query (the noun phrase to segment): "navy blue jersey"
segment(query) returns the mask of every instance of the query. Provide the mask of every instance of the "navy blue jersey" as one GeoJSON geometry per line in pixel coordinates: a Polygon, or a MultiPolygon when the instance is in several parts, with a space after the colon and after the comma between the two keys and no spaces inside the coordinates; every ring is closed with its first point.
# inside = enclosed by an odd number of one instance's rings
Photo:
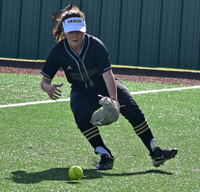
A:
{"type": "Polygon", "coordinates": [[[83,45],[80,55],[77,55],[68,43],[67,38],[64,39],[58,43],[51,49],[41,73],[45,76],[52,79],[61,66],[64,71],[67,78],[68,82],[72,84],[72,87],[92,87],[99,84],[106,85],[103,79],[102,74],[111,68],[108,51],[103,43],[97,38],[91,35],[85,34],[83,45]]]}

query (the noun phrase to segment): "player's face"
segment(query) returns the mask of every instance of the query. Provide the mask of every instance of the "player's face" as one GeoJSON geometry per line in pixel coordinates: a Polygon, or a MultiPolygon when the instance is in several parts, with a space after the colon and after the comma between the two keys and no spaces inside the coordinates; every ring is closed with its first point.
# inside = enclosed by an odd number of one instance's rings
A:
{"type": "Polygon", "coordinates": [[[66,36],[71,47],[74,48],[82,48],[82,46],[85,35],[83,32],[77,31],[71,31],[73,32],[66,33],[66,36]]]}

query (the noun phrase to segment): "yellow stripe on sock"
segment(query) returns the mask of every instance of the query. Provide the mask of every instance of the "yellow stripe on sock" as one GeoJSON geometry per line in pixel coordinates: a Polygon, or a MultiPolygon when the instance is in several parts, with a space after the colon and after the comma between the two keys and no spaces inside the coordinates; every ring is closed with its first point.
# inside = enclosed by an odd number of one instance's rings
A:
{"type": "Polygon", "coordinates": [[[90,136],[91,137],[87,138],[89,140],[95,137],[100,134],[99,132],[95,134],[90,136]]]}
{"type": "Polygon", "coordinates": [[[97,130],[96,128],[95,130],[84,135],[86,138],[95,133],[95,132],[99,132],[98,128],[97,130]]]}
{"type": "Polygon", "coordinates": [[[139,125],[133,128],[136,129],[142,126],[146,123],[148,122],[146,120],[139,125]]]}
{"type": "Polygon", "coordinates": [[[149,129],[149,125],[147,128],[136,134],[138,135],[138,136],[145,132],[149,129]]]}
{"type": "Polygon", "coordinates": [[[83,132],[84,135],[89,132],[96,128],[96,127],[97,126],[93,127],[83,132]]]}
{"type": "Polygon", "coordinates": [[[148,124],[146,124],[144,125],[138,129],[136,129],[138,130],[134,129],[136,133],[137,133],[146,128],[147,126],[148,128],[148,124]]]}

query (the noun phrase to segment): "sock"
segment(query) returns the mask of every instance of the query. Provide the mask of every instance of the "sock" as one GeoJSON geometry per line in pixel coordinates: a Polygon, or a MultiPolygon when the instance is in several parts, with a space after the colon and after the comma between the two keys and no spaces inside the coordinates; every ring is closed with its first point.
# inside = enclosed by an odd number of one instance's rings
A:
{"type": "Polygon", "coordinates": [[[151,154],[156,146],[155,140],[152,133],[150,128],[146,120],[144,121],[140,124],[134,127],[133,127],[135,132],[140,138],[143,142],[146,147],[149,151],[151,154]]]}
{"type": "Polygon", "coordinates": [[[111,154],[103,147],[99,146],[95,148],[97,149],[95,150],[99,155],[106,154],[109,156],[111,156],[111,154]]]}
{"type": "Polygon", "coordinates": [[[103,141],[99,131],[98,127],[93,127],[89,129],[88,129],[81,133],[83,133],[83,134],[92,146],[94,149],[96,154],[108,154],[110,156],[112,155],[111,152],[106,146],[103,141]]]}
{"type": "Polygon", "coordinates": [[[157,145],[155,139],[153,138],[150,143],[150,146],[153,153],[157,147],[157,145]]]}

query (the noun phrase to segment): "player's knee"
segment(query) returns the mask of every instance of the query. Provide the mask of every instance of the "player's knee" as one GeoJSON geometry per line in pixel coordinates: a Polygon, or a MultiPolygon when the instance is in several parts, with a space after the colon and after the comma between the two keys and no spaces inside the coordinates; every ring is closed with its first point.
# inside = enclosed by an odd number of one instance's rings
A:
{"type": "Polygon", "coordinates": [[[120,111],[123,116],[134,126],[135,126],[144,121],[145,119],[144,113],[141,110],[137,104],[133,105],[135,104],[129,104],[131,105],[126,105],[126,106],[121,108],[120,111]]]}
{"type": "Polygon", "coordinates": [[[84,130],[86,126],[87,127],[90,127],[91,125],[90,121],[91,119],[92,113],[90,112],[85,112],[87,111],[81,112],[83,111],[79,111],[76,113],[74,113],[75,120],[77,125],[80,130],[84,130]]]}
{"type": "Polygon", "coordinates": [[[89,124],[90,126],[90,120],[92,115],[92,111],[88,108],[84,108],[81,106],[76,104],[76,105],[71,106],[73,114],[74,114],[75,121],[78,126],[78,128],[82,129],[82,127],[88,127],[89,124]]]}

